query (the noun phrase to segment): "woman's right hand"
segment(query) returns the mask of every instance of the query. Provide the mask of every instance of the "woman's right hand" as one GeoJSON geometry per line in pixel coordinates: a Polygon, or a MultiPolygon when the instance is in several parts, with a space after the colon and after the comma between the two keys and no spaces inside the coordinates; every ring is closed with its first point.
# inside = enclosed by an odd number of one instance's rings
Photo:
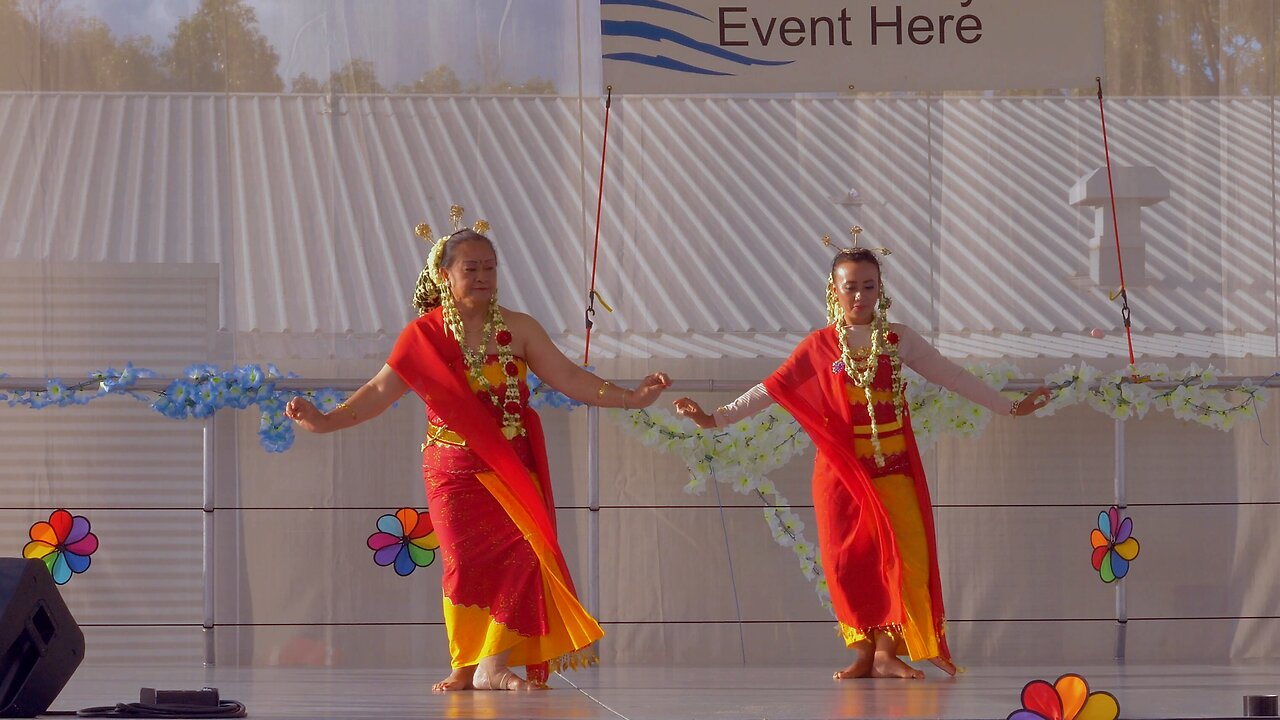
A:
{"type": "Polygon", "coordinates": [[[673,402],[676,413],[690,420],[696,425],[701,428],[707,429],[716,427],[715,418],[704,411],[698,403],[687,397],[682,397],[673,402]]]}
{"type": "Polygon", "coordinates": [[[638,387],[633,390],[625,390],[626,401],[623,407],[629,410],[634,410],[646,408],[652,404],[665,389],[671,385],[671,381],[667,374],[662,372],[658,372],[649,375],[644,378],[638,387]]]}
{"type": "Polygon", "coordinates": [[[301,428],[310,432],[323,432],[322,427],[327,417],[315,405],[305,398],[299,396],[291,399],[286,406],[284,413],[286,417],[290,418],[301,428]]]}

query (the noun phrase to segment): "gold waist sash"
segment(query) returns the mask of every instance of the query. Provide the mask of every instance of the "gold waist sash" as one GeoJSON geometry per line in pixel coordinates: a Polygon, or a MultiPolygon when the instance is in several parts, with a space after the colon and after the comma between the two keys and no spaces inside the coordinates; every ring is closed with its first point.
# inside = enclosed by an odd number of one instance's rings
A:
{"type": "Polygon", "coordinates": [[[437,426],[428,422],[425,442],[423,444],[423,448],[432,445],[443,445],[459,447],[467,447],[466,439],[460,434],[450,429],[446,426],[437,426]]]}
{"type": "MultiPolygon", "coordinates": [[[[900,420],[884,423],[877,423],[877,435],[884,436],[899,432],[903,429],[903,424],[900,420]]],[[[857,425],[853,426],[854,434],[856,438],[871,438],[871,425],[857,425]]]]}

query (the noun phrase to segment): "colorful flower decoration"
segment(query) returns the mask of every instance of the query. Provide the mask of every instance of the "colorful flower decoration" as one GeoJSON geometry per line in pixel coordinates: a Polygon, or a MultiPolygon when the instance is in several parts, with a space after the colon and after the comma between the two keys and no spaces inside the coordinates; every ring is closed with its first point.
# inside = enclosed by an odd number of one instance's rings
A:
{"type": "MultiPolygon", "coordinates": [[[[529,390],[529,405],[536,410],[546,407],[567,409],[571,410],[584,405],[581,402],[571,399],[545,383],[532,372],[528,371],[526,377],[526,383],[529,390]]],[[[589,365],[586,369],[593,370],[589,365]]]]}
{"type": "Polygon", "coordinates": [[[1102,580],[1108,584],[1124,577],[1128,572],[1130,563],[1139,553],[1139,543],[1132,535],[1132,519],[1128,517],[1121,517],[1118,507],[1112,507],[1098,515],[1098,528],[1091,531],[1092,557],[1093,568],[1098,571],[1102,580]]]}
{"type": "Polygon", "coordinates": [[[43,390],[18,390],[11,395],[0,391],[0,400],[11,407],[19,405],[37,409],[53,406],[83,405],[100,398],[112,395],[124,395],[150,404],[153,410],[171,419],[208,418],[222,408],[246,409],[256,404],[261,412],[259,437],[262,447],[269,452],[283,452],[291,447],[295,438],[293,425],[284,414],[285,405],[295,396],[308,397],[323,412],[331,411],[344,396],[332,388],[316,390],[281,390],[276,388],[277,381],[298,378],[294,373],[283,374],[273,364],[264,369],[255,363],[223,371],[211,364],[192,365],[162,390],[138,391],[138,380],[159,377],[156,372],[127,363],[123,369],[108,368],[90,373],[87,380],[66,383],[56,378],[47,380],[43,390]]]}
{"type": "Polygon", "coordinates": [[[384,514],[377,521],[378,531],[368,537],[367,546],[374,551],[374,562],[380,566],[393,565],[399,576],[408,576],[418,567],[427,567],[434,562],[439,544],[428,514],[411,508],[401,508],[394,514],[384,514]]]}
{"type": "Polygon", "coordinates": [[[56,584],[65,585],[73,575],[85,572],[91,564],[91,556],[99,547],[98,538],[90,530],[90,522],[82,516],[73,516],[65,509],[57,509],[51,515],[49,521],[36,522],[29,530],[30,540],[23,549],[23,557],[42,560],[50,571],[56,584]]]}
{"type": "Polygon", "coordinates": [[[1091,693],[1086,680],[1078,674],[1069,673],[1062,675],[1053,685],[1043,680],[1033,680],[1024,686],[1021,696],[1022,708],[1010,714],[1006,720],[1116,720],[1119,715],[1119,705],[1117,699],[1109,693],[1101,691],[1091,693]]]}

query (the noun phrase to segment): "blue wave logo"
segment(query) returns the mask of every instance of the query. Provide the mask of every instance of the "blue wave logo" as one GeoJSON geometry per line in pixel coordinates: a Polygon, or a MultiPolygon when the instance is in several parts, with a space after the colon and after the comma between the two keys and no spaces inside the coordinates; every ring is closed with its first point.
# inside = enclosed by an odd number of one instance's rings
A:
{"type": "MultiPolygon", "coordinates": [[[[744,66],[780,66],[790,64],[791,60],[777,61],[755,58],[695,39],[678,31],[649,22],[636,20],[602,20],[602,37],[628,37],[660,43],[667,42],[689,49],[705,56],[744,66]]],[[[660,54],[648,54],[640,52],[616,52],[603,54],[604,59],[633,63],[686,73],[714,76],[733,76],[734,73],[712,69],[660,54]]],[[[710,23],[710,19],[699,13],[662,0],[601,0],[601,5],[617,5],[659,10],[691,16],[710,23]]]]}

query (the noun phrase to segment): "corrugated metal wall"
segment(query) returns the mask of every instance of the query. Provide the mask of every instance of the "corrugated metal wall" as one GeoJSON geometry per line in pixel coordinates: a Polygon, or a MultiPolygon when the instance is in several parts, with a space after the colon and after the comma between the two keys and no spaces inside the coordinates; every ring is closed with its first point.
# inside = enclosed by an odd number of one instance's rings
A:
{"type": "MultiPolygon", "coordinates": [[[[613,110],[603,218],[599,288],[620,310],[599,322],[600,357],[775,356],[821,320],[819,284],[830,253],[816,241],[825,232],[841,240],[854,222],[868,229],[863,240],[895,249],[886,274],[898,319],[940,335],[952,354],[1101,357],[1119,354],[1120,343],[1088,339],[1089,329],[1119,330],[1116,306],[1087,277],[1087,239],[1093,235],[1093,210],[1068,205],[1068,188],[1103,163],[1096,102],[1085,98],[836,99],[618,98],[613,110]],[[1036,338],[1028,345],[999,338],[1009,333],[1036,338]],[[862,204],[837,204],[853,188],[862,204]]],[[[0,258],[31,262],[208,262],[222,267],[220,327],[235,333],[383,337],[410,318],[406,300],[427,250],[410,229],[424,219],[442,229],[451,201],[491,220],[502,252],[504,301],[537,316],[566,347],[580,347],[582,298],[588,281],[602,129],[601,110],[566,98],[381,96],[276,96],[0,94],[0,258]]],[[[1143,211],[1148,282],[1134,289],[1134,321],[1151,355],[1276,355],[1273,100],[1215,99],[1113,99],[1109,114],[1114,163],[1153,166],[1170,179],[1172,197],[1143,211]]]]}

